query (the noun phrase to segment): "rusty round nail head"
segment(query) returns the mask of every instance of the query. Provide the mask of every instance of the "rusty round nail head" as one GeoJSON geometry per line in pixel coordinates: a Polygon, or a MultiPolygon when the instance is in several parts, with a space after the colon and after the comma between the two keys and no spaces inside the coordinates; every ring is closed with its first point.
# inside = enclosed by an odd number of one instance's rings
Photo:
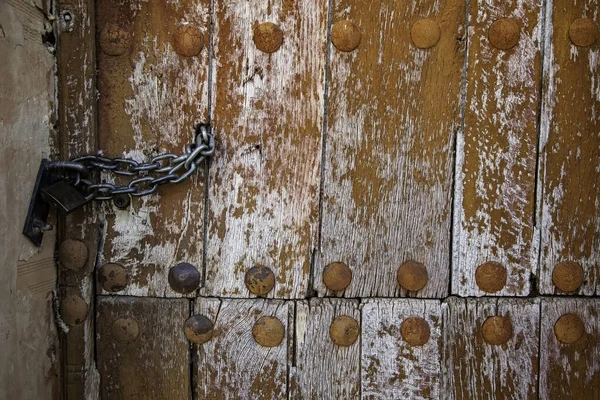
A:
{"type": "Polygon", "coordinates": [[[493,316],[486,319],[482,326],[482,336],[487,343],[494,345],[501,345],[509,341],[513,335],[513,328],[511,320],[509,317],[499,316],[493,316]]]}
{"type": "Polygon", "coordinates": [[[561,342],[565,344],[570,344],[578,341],[584,336],[585,332],[585,327],[583,322],[580,317],[574,314],[569,313],[561,316],[556,322],[554,326],[554,332],[557,339],[561,342]]]}
{"type": "Polygon", "coordinates": [[[254,266],[247,271],[245,275],[245,284],[249,291],[255,295],[262,296],[270,292],[273,288],[275,284],[275,277],[272,271],[268,267],[262,266],[254,266]]]}
{"type": "Polygon", "coordinates": [[[362,37],[361,30],[353,21],[347,20],[337,21],[332,27],[331,32],[331,40],[334,46],[339,50],[345,52],[349,52],[355,50],[360,45],[362,37]]]}
{"type": "Polygon", "coordinates": [[[333,320],[330,326],[329,332],[332,342],[336,345],[345,347],[354,344],[358,338],[359,334],[359,326],[357,321],[353,318],[349,316],[344,315],[338,317],[333,320]]]}
{"type": "Polygon", "coordinates": [[[173,41],[172,43],[175,50],[180,56],[189,57],[197,56],[203,48],[204,37],[199,28],[193,25],[187,24],[178,27],[173,36],[173,41]]]}
{"type": "Polygon", "coordinates": [[[129,283],[129,274],[126,268],[120,264],[112,263],[106,263],[98,270],[98,282],[102,288],[104,290],[112,293],[122,291],[129,283]]]}
{"type": "Polygon", "coordinates": [[[67,295],[61,302],[59,310],[60,315],[62,320],[69,326],[74,326],[79,324],[83,322],[87,319],[88,313],[88,305],[83,298],[78,295],[67,295]]]}
{"type": "Polygon", "coordinates": [[[103,28],[99,37],[99,44],[102,51],[106,54],[112,56],[118,56],[123,54],[129,50],[132,41],[131,34],[119,24],[108,22],[103,28]]]}
{"type": "Polygon", "coordinates": [[[255,323],[252,329],[252,334],[255,341],[260,345],[264,347],[276,347],[280,345],[284,338],[285,329],[282,323],[276,317],[268,316],[263,316],[255,323]]]}
{"type": "Polygon", "coordinates": [[[579,47],[586,47],[590,46],[596,42],[599,34],[598,30],[598,26],[592,19],[586,18],[581,18],[576,20],[570,25],[569,30],[569,38],[573,44],[579,47]]]}
{"type": "Polygon", "coordinates": [[[411,28],[411,39],[414,45],[418,48],[425,49],[430,48],[436,45],[439,40],[441,35],[441,31],[439,25],[436,21],[432,19],[427,18],[416,21],[411,28]]]}
{"type": "Polygon", "coordinates": [[[197,344],[203,344],[207,342],[212,338],[213,332],[213,325],[210,319],[203,315],[194,315],[186,320],[184,324],[184,332],[187,339],[191,342],[197,344]]]}
{"type": "Polygon", "coordinates": [[[430,329],[429,325],[426,320],[420,317],[415,316],[407,318],[403,321],[400,328],[400,332],[403,339],[405,341],[412,346],[421,346],[428,342],[430,335],[430,329]]]}
{"type": "Polygon", "coordinates": [[[279,49],[283,42],[283,33],[279,26],[271,22],[266,22],[254,25],[253,39],[257,49],[265,53],[273,53],[279,49]]]}
{"type": "Polygon", "coordinates": [[[475,279],[478,286],[481,290],[487,293],[494,293],[500,291],[506,285],[507,279],[507,272],[504,266],[497,262],[487,262],[480,265],[475,272],[475,279]]]}
{"type": "Polygon", "coordinates": [[[135,319],[128,317],[120,317],[114,321],[111,328],[111,332],[114,339],[119,342],[124,344],[128,344],[134,342],[138,337],[140,332],[138,323],[135,319]]]}
{"type": "Polygon", "coordinates": [[[492,23],[488,31],[488,38],[491,45],[500,50],[507,50],[513,48],[518,43],[520,36],[520,27],[516,20],[511,18],[500,18],[492,23]]]}
{"type": "Polygon", "coordinates": [[[65,268],[71,270],[77,270],[82,268],[86,265],[89,255],[88,248],[83,241],[75,239],[66,239],[59,245],[58,257],[61,265],[65,268]]]}
{"type": "Polygon", "coordinates": [[[181,263],[169,269],[168,280],[169,284],[174,291],[179,293],[186,294],[192,293],[194,291],[200,286],[200,272],[192,265],[188,263],[181,263]]]}
{"type": "Polygon", "coordinates": [[[349,267],[345,264],[340,262],[334,262],[329,264],[324,268],[323,275],[323,281],[328,289],[336,292],[343,291],[351,283],[352,277],[352,272],[349,267]]]}
{"type": "Polygon", "coordinates": [[[584,278],[584,272],[582,267],[578,263],[570,261],[562,262],[556,265],[552,273],[552,280],[555,286],[560,290],[567,293],[574,292],[583,284],[584,278]]]}
{"type": "Polygon", "coordinates": [[[414,261],[408,261],[399,267],[397,271],[397,280],[399,285],[403,288],[410,291],[418,291],[425,287],[428,281],[428,276],[426,267],[422,263],[414,261]]]}

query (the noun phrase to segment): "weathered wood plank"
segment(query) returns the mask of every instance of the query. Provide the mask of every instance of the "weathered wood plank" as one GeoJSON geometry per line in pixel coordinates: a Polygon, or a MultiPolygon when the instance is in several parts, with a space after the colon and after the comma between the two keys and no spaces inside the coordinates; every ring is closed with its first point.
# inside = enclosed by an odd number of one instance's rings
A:
{"type": "MultiPolygon", "coordinates": [[[[464,58],[463,37],[465,5],[463,1],[451,0],[404,3],[386,1],[375,4],[357,0],[334,1],[333,23],[348,19],[353,21],[362,33],[362,39],[357,49],[347,54],[331,47],[331,83],[329,99],[323,186],[322,237],[316,263],[314,282],[319,295],[327,294],[321,278],[325,266],[332,262],[344,262],[353,270],[353,281],[343,294],[349,297],[408,295],[396,282],[396,270],[405,262],[411,260],[423,263],[428,271],[429,283],[414,295],[421,297],[441,297],[447,295],[449,272],[451,195],[453,164],[452,150],[455,132],[459,125],[461,76],[464,58]],[[440,30],[439,42],[429,49],[416,48],[411,41],[411,25],[425,18],[434,19],[440,30]]],[[[435,34],[435,26],[432,31],[427,30],[420,32],[424,36],[435,34]]]]}
{"type": "Polygon", "coordinates": [[[290,369],[289,386],[289,397],[293,399],[355,399],[359,397],[360,391],[360,338],[354,343],[349,346],[341,346],[334,344],[330,336],[330,328],[333,320],[341,316],[347,316],[353,318],[360,326],[361,316],[358,301],[313,298],[309,301],[300,301],[296,303],[295,316],[295,340],[293,353],[295,356],[290,369]]]}
{"type": "Polygon", "coordinates": [[[526,299],[469,299],[449,298],[444,305],[444,320],[443,383],[442,398],[453,399],[536,399],[538,395],[537,383],[538,371],[539,318],[539,301],[526,299]],[[484,325],[489,317],[503,317],[510,321],[512,331],[504,329],[502,325],[490,325],[488,330],[484,325]],[[496,344],[492,344],[487,340],[493,340],[496,344]]]}
{"type": "Polygon", "coordinates": [[[440,303],[434,300],[410,300],[370,299],[363,305],[362,336],[362,397],[369,399],[387,399],[394,398],[427,399],[440,398],[440,358],[442,342],[442,309],[440,303]],[[425,321],[426,325],[419,325],[414,329],[408,329],[409,320],[402,329],[403,323],[412,317],[417,317],[425,321]],[[409,336],[409,331],[415,332],[425,341],[421,346],[414,342],[415,336],[409,336]]]}
{"type": "Polygon", "coordinates": [[[101,380],[101,399],[191,399],[191,391],[189,367],[190,359],[189,346],[183,331],[183,324],[189,316],[189,301],[185,299],[159,299],[113,296],[98,296],[97,333],[97,359],[101,380]]]}
{"type": "Polygon", "coordinates": [[[546,40],[544,66],[544,91],[542,107],[540,149],[540,186],[541,235],[540,292],[545,294],[560,293],[552,283],[552,272],[558,263],[569,261],[579,263],[584,272],[583,283],[577,293],[584,295],[600,295],[600,214],[597,210],[600,203],[600,93],[598,78],[600,67],[600,40],[588,47],[574,45],[570,39],[570,26],[577,19],[588,18],[594,21],[588,36],[598,31],[600,6],[596,0],[573,1],[565,0],[555,0],[548,4],[546,16],[546,40]]]}
{"type": "MultiPolygon", "coordinates": [[[[541,307],[540,378],[540,399],[600,399],[600,299],[556,299],[544,298],[541,303],[541,307]],[[568,344],[563,343],[556,338],[555,328],[561,324],[556,322],[565,314],[574,314],[581,320],[584,332],[580,339],[568,344]]],[[[570,327],[574,333],[576,327],[570,327]]]]}
{"type": "Polygon", "coordinates": [[[288,346],[291,342],[292,333],[293,303],[273,300],[254,299],[250,300],[226,300],[197,298],[194,313],[204,315],[212,321],[214,326],[213,336],[211,340],[196,347],[194,364],[197,369],[195,389],[197,399],[274,399],[285,398],[287,391],[288,346]],[[273,347],[264,347],[258,344],[253,337],[253,326],[262,317],[276,317],[281,323],[284,330],[281,343],[273,347]]]}
{"type": "MultiPolygon", "coordinates": [[[[209,0],[170,2],[156,0],[127,2],[112,0],[98,2],[97,29],[98,38],[99,140],[102,151],[109,157],[124,156],[140,161],[146,161],[153,156],[166,151],[180,154],[194,139],[193,125],[207,120],[208,112],[208,80],[209,0]],[[189,34],[181,47],[176,47],[183,28],[190,29],[189,34]],[[198,55],[184,56],[195,53],[201,45],[198,55]]],[[[167,270],[180,262],[188,262],[202,271],[204,226],[204,178],[201,170],[185,182],[160,188],[158,194],[143,198],[134,198],[129,209],[121,210],[108,203],[102,207],[105,220],[104,248],[100,256],[100,263],[121,263],[129,272],[130,282],[119,294],[145,296],[180,296],[169,287],[167,270]]],[[[107,181],[112,181],[113,176],[105,175],[107,181]]],[[[129,182],[120,177],[116,182],[129,182]]]]}
{"type": "MultiPolygon", "coordinates": [[[[213,117],[217,133],[217,152],[210,170],[209,215],[206,286],[202,293],[213,296],[248,297],[248,291],[244,285],[244,273],[257,264],[271,268],[276,277],[275,288],[266,296],[282,298],[304,297],[308,286],[312,250],[315,246],[318,221],[319,179],[321,152],[321,132],[323,115],[327,0],[305,0],[294,2],[277,0],[266,2],[215,2],[215,30],[213,83],[216,90],[213,117]],[[263,53],[253,41],[253,31],[266,21],[278,25],[283,34],[283,42],[280,48],[272,53],[263,53]]],[[[257,42],[267,46],[277,39],[274,34],[256,37],[257,42]]]]}
{"type": "Polygon", "coordinates": [[[506,284],[495,295],[527,295],[530,291],[530,275],[536,273],[538,249],[534,241],[534,204],[536,161],[541,29],[540,10],[541,2],[536,0],[516,1],[480,0],[469,4],[468,55],[467,60],[465,126],[457,139],[457,160],[452,287],[452,292],[462,296],[484,295],[491,290],[483,284],[480,288],[476,283],[475,272],[481,264],[491,261],[500,263],[506,270],[506,284]]]}

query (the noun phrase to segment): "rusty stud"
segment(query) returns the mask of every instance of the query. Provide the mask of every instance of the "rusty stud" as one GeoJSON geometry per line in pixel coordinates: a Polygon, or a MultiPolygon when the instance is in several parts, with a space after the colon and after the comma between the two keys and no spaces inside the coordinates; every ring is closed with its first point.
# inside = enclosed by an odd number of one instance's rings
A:
{"type": "Polygon", "coordinates": [[[500,50],[507,50],[513,47],[518,43],[520,36],[520,28],[518,23],[513,18],[501,18],[493,22],[488,31],[488,38],[491,45],[500,50]]]}
{"type": "Polygon", "coordinates": [[[557,264],[552,273],[552,280],[555,286],[562,292],[574,292],[583,284],[584,278],[584,272],[582,266],[575,262],[568,261],[557,264]]]}
{"type": "Polygon", "coordinates": [[[139,327],[138,323],[135,319],[128,317],[120,317],[113,322],[111,330],[112,335],[115,340],[124,344],[128,344],[134,342],[138,338],[139,334],[139,327]]]}
{"type": "Polygon", "coordinates": [[[255,24],[253,35],[253,39],[256,46],[260,51],[267,53],[273,53],[279,49],[283,42],[283,33],[279,26],[271,22],[265,22],[260,24],[255,24]]]}
{"type": "Polygon", "coordinates": [[[88,249],[86,245],[83,241],[75,239],[65,239],[60,245],[58,253],[58,257],[61,265],[65,268],[71,270],[77,270],[82,268],[86,265],[88,258],[88,249]]]}
{"type": "Polygon", "coordinates": [[[554,332],[557,339],[561,342],[565,344],[570,344],[578,341],[584,336],[585,332],[585,327],[583,322],[580,317],[574,314],[565,314],[560,317],[556,322],[554,326],[554,332]]]}
{"type": "Polygon", "coordinates": [[[194,315],[186,320],[184,326],[184,331],[185,335],[190,342],[197,344],[202,344],[208,342],[212,338],[213,332],[213,325],[210,319],[203,315],[194,315]]]}
{"type": "Polygon", "coordinates": [[[204,38],[199,28],[192,25],[187,24],[179,27],[173,35],[173,47],[178,54],[185,57],[191,57],[196,56],[199,54],[203,47],[204,38]]]}
{"type": "Polygon", "coordinates": [[[501,345],[509,341],[513,335],[513,330],[512,323],[509,317],[497,316],[493,316],[486,319],[482,327],[482,336],[487,343],[494,345],[501,345]]]}
{"type": "Polygon", "coordinates": [[[359,326],[357,321],[351,317],[344,315],[334,319],[331,324],[329,331],[330,337],[333,343],[339,346],[349,346],[355,343],[359,335],[359,326]]]}
{"type": "Polygon", "coordinates": [[[352,272],[349,267],[345,264],[340,262],[334,262],[329,264],[324,268],[323,275],[323,281],[328,289],[336,292],[343,291],[350,283],[352,279],[352,272]]]}
{"type": "Polygon", "coordinates": [[[110,292],[118,292],[123,290],[128,285],[129,281],[129,276],[128,272],[125,267],[119,264],[113,263],[107,263],[100,268],[98,272],[98,281],[100,285],[105,291],[110,292]]]}
{"type": "Polygon", "coordinates": [[[61,302],[59,310],[61,318],[68,326],[74,326],[79,324],[85,321],[87,317],[88,313],[88,306],[84,299],[77,295],[67,295],[61,302]]]}
{"type": "Polygon", "coordinates": [[[100,47],[105,54],[112,56],[118,56],[124,54],[130,48],[132,39],[130,33],[120,25],[115,23],[107,23],[102,30],[99,37],[99,43],[100,47]]]}
{"type": "Polygon", "coordinates": [[[254,266],[247,271],[245,275],[245,282],[246,286],[250,292],[256,295],[261,296],[265,295],[273,289],[275,282],[275,277],[272,271],[268,267],[262,266],[254,266]]]}
{"type": "Polygon", "coordinates": [[[282,343],[284,336],[285,330],[281,322],[276,317],[268,316],[263,316],[255,323],[252,329],[252,334],[256,342],[260,345],[266,347],[277,347],[282,343]]]}
{"type": "Polygon", "coordinates": [[[421,346],[428,342],[430,335],[430,330],[429,325],[426,320],[420,317],[415,316],[407,318],[403,321],[400,328],[400,332],[403,339],[405,341],[412,346],[421,346]]]}
{"type": "Polygon", "coordinates": [[[360,29],[353,21],[347,20],[344,20],[337,22],[332,26],[331,33],[331,41],[338,50],[345,52],[349,52],[355,50],[360,44],[362,35],[360,29]]]}
{"type": "Polygon", "coordinates": [[[129,194],[123,193],[114,196],[112,200],[114,205],[118,208],[120,209],[124,209],[128,208],[131,202],[131,198],[129,194]]]}
{"type": "Polygon", "coordinates": [[[414,45],[418,48],[425,49],[430,48],[437,44],[440,38],[441,32],[439,25],[435,20],[431,19],[421,19],[414,23],[411,29],[411,39],[414,45]]]}
{"type": "Polygon", "coordinates": [[[403,288],[410,291],[417,291],[423,288],[427,284],[428,278],[426,267],[422,263],[414,261],[408,261],[401,266],[397,271],[397,280],[399,285],[403,288]]]}
{"type": "Polygon", "coordinates": [[[596,23],[592,20],[588,18],[581,18],[576,20],[570,25],[569,32],[569,37],[572,43],[577,46],[582,47],[586,47],[590,46],[595,43],[598,38],[598,27],[596,23]]]}
{"type": "Polygon", "coordinates": [[[494,293],[499,291],[506,285],[507,277],[507,272],[504,266],[496,262],[487,262],[480,265],[475,272],[475,279],[478,286],[481,290],[487,293],[494,293]]]}
{"type": "Polygon", "coordinates": [[[186,294],[193,292],[200,286],[200,272],[192,265],[188,263],[180,263],[170,269],[168,275],[168,280],[169,284],[174,291],[179,293],[186,294]]]}

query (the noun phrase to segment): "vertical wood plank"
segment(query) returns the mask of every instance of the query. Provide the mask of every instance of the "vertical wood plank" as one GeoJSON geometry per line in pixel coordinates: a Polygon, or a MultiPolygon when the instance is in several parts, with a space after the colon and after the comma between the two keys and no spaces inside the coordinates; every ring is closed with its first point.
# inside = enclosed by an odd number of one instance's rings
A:
{"type": "Polygon", "coordinates": [[[540,44],[542,24],[540,13],[541,2],[536,0],[520,1],[480,0],[469,4],[468,56],[467,60],[465,126],[463,132],[459,132],[457,142],[457,161],[452,288],[452,292],[461,296],[486,295],[475,283],[475,272],[478,266],[488,261],[499,262],[507,269],[507,283],[496,295],[527,295],[530,291],[530,275],[536,273],[538,249],[534,241],[534,205],[540,63],[540,44]],[[517,24],[520,36],[515,46],[505,50],[496,47],[506,45],[494,39],[494,29],[506,18],[517,24]]]}
{"type": "Polygon", "coordinates": [[[442,398],[453,399],[536,399],[538,395],[537,383],[538,371],[539,317],[539,301],[526,299],[469,299],[449,298],[445,304],[444,318],[443,385],[442,398]],[[494,345],[486,342],[482,334],[482,326],[488,318],[494,316],[509,317],[512,324],[512,335],[505,344],[494,345]]]}
{"type": "Polygon", "coordinates": [[[540,370],[540,399],[600,399],[600,299],[556,299],[544,298],[541,304],[541,334],[540,351],[541,355],[540,370]],[[576,314],[584,324],[585,332],[583,339],[570,344],[564,344],[558,341],[553,329],[558,319],[565,314],[576,314]]]}
{"type": "Polygon", "coordinates": [[[575,46],[570,40],[569,29],[572,23],[579,18],[588,18],[594,21],[597,33],[600,22],[598,1],[593,0],[577,1],[555,0],[547,4],[546,23],[546,39],[544,69],[544,94],[542,106],[542,124],[540,144],[540,183],[541,237],[540,292],[546,294],[557,293],[552,281],[552,271],[558,263],[569,261],[580,263],[584,271],[584,281],[577,293],[584,295],[600,295],[600,214],[597,210],[600,203],[600,96],[598,77],[600,71],[600,40],[588,47],[575,46]]]}
{"type": "Polygon", "coordinates": [[[341,52],[331,45],[330,87],[323,185],[322,234],[314,278],[315,286],[319,294],[327,293],[321,279],[324,267],[331,262],[344,262],[353,270],[353,281],[343,294],[349,297],[407,295],[396,283],[396,270],[405,262],[411,260],[423,263],[428,271],[429,283],[415,295],[421,297],[441,297],[447,294],[449,273],[451,197],[454,135],[459,126],[461,77],[464,58],[463,38],[465,3],[458,0],[403,2],[384,1],[373,3],[356,0],[334,1],[332,24],[349,18],[360,28],[363,37],[357,49],[349,53],[341,52]],[[416,48],[411,41],[411,25],[423,18],[435,19],[441,31],[439,42],[430,49],[416,48]]]}
{"type": "Polygon", "coordinates": [[[217,133],[217,152],[210,170],[206,287],[203,293],[210,296],[248,297],[248,292],[244,284],[244,273],[255,265],[263,265],[272,269],[276,277],[275,289],[267,295],[282,298],[299,298],[306,294],[310,273],[311,253],[315,246],[318,223],[319,181],[323,111],[327,0],[304,0],[296,2],[277,0],[266,2],[215,2],[215,30],[213,83],[216,90],[213,118],[217,133]],[[283,43],[278,50],[270,54],[259,51],[253,41],[253,28],[264,22],[276,23],[283,32],[283,43]]]}
{"type": "MultiPolygon", "coordinates": [[[[106,156],[120,156],[129,157],[141,162],[165,151],[181,154],[187,145],[194,142],[194,123],[207,121],[208,90],[209,0],[172,2],[165,2],[157,0],[125,2],[111,1],[98,1],[97,29],[98,41],[99,137],[100,147],[106,156]],[[178,54],[174,45],[174,38],[181,26],[196,27],[201,33],[202,48],[199,54],[188,57],[178,54]]],[[[180,262],[188,262],[202,271],[204,227],[204,179],[200,170],[185,182],[160,188],[157,194],[142,198],[133,198],[130,208],[122,211],[108,202],[102,208],[105,220],[104,249],[100,256],[100,263],[121,263],[129,270],[130,282],[119,294],[142,296],[179,296],[169,286],[167,281],[168,269],[180,262]]],[[[102,177],[111,182],[114,177],[108,174],[102,177]]],[[[122,184],[130,179],[116,178],[122,184]]]]}
{"type": "Polygon", "coordinates": [[[189,301],[185,299],[176,299],[138,298],[115,296],[98,296],[97,334],[97,357],[98,367],[101,377],[101,399],[190,399],[191,393],[189,366],[189,346],[183,331],[183,325],[189,314],[189,301]],[[119,325],[124,320],[125,324],[119,325]]]}
{"type": "Polygon", "coordinates": [[[289,397],[293,399],[357,399],[360,394],[360,338],[353,344],[349,346],[339,346],[333,343],[330,336],[330,327],[335,318],[342,316],[349,316],[360,324],[361,316],[358,301],[313,298],[309,301],[300,301],[296,303],[295,318],[295,330],[294,357],[293,364],[290,370],[290,380],[289,397]]]}
{"type": "Polygon", "coordinates": [[[362,353],[361,357],[362,369],[362,397],[368,399],[385,399],[394,398],[427,399],[440,398],[440,357],[442,342],[442,309],[440,303],[434,300],[412,300],[368,299],[363,307],[362,334],[362,353]],[[430,334],[428,341],[421,346],[414,346],[406,342],[401,335],[402,322],[411,317],[420,317],[428,323],[430,334]]]}
{"type": "Polygon", "coordinates": [[[196,397],[200,399],[274,399],[285,398],[287,391],[288,346],[291,333],[289,320],[293,315],[293,303],[281,301],[257,299],[247,300],[224,300],[200,298],[196,300],[195,313],[204,315],[213,321],[214,328],[212,340],[196,347],[196,379],[195,383],[196,397]],[[275,347],[264,347],[255,342],[252,333],[253,326],[262,316],[274,316],[283,324],[285,331],[282,343],[275,347]]]}

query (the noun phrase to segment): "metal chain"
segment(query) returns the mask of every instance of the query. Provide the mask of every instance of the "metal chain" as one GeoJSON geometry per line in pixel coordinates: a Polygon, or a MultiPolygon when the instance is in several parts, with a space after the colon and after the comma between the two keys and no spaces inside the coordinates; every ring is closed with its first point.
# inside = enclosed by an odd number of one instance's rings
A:
{"type": "Polygon", "coordinates": [[[89,171],[95,170],[109,172],[118,175],[136,177],[130,181],[128,185],[120,186],[109,183],[93,183],[74,168],[68,168],[76,171],[73,186],[80,188],[88,200],[111,200],[115,195],[126,194],[137,197],[149,195],[156,192],[160,186],[170,183],[179,183],[183,181],[196,171],[200,163],[213,155],[215,150],[214,137],[211,133],[209,125],[197,125],[195,131],[195,142],[186,146],[186,152],[180,155],[172,153],[163,153],[152,158],[149,162],[141,163],[129,158],[110,158],[99,155],[85,155],[70,160],[76,165],[82,165],[89,171]]]}

